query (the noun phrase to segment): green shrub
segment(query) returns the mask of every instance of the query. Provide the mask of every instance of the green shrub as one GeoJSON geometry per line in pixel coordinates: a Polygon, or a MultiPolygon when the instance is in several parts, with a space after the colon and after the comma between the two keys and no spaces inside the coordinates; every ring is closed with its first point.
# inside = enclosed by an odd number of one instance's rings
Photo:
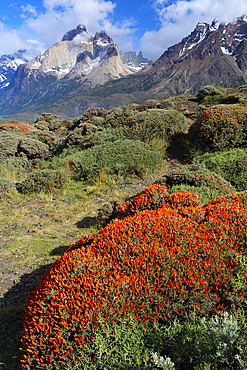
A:
{"type": "Polygon", "coordinates": [[[71,130],[75,129],[77,127],[82,123],[89,122],[93,119],[92,125],[93,124],[102,122],[102,120],[95,120],[96,117],[105,119],[104,118],[108,113],[104,108],[100,108],[94,109],[96,108],[90,108],[80,116],[74,119],[69,128],[71,130]]]}
{"type": "Polygon", "coordinates": [[[32,173],[22,182],[17,183],[16,186],[17,190],[21,193],[27,194],[35,192],[39,192],[43,191],[48,192],[52,192],[62,188],[68,179],[65,173],[59,170],[42,169],[44,170],[38,170],[32,173]]]}
{"type": "Polygon", "coordinates": [[[212,98],[215,96],[217,96],[216,100],[223,96],[225,92],[225,90],[224,89],[219,87],[217,89],[215,86],[207,85],[208,86],[204,86],[202,89],[201,88],[197,94],[197,97],[198,101],[202,102],[210,102],[207,100],[210,100],[210,96],[212,98]]]}
{"type": "Polygon", "coordinates": [[[88,180],[97,177],[103,168],[109,174],[113,174],[119,176],[126,176],[131,173],[141,175],[147,171],[153,169],[161,164],[161,154],[157,151],[151,149],[148,145],[136,140],[118,140],[114,142],[107,142],[68,156],[64,158],[64,163],[68,163],[75,173],[75,179],[84,179],[88,180]]]}
{"type": "Polygon", "coordinates": [[[168,145],[169,140],[173,135],[187,131],[189,126],[188,122],[185,116],[181,113],[174,110],[154,109],[150,109],[131,116],[126,120],[124,128],[124,132],[127,137],[141,140],[141,141],[150,143],[154,140],[161,139],[168,145]]]}
{"type": "Polygon", "coordinates": [[[28,160],[44,159],[48,158],[49,154],[49,150],[48,146],[40,141],[24,137],[19,141],[17,149],[17,154],[15,155],[22,157],[27,157],[28,160]]]}
{"type": "Polygon", "coordinates": [[[208,170],[218,173],[222,176],[235,187],[239,191],[247,190],[247,151],[244,149],[231,149],[233,150],[223,152],[207,153],[194,159],[194,163],[203,163],[208,170]]]}
{"type": "Polygon", "coordinates": [[[53,121],[59,120],[57,116],[50,113],[44,113],[42,114],[36,119],[35,123],[40,123],[45,125],[46,126],[53,121]]]}
{"type": "Polygon", "coordinates": [[[205,110],[193,125],[189,128],[189,141],[191,147],[199,147],[204,151],[220,151],[235,147],[240,147],[246,143],[247,135],[247,108],[239,105],[216,105],[218,106],[213,106],[205,110]]]}
{"type": "Polygon", "coordinates": [[[216,197],[221,196],[225,194],[230,194],[237,190],[226,180],[221,176],[206,169],[197,165],[187,165],[172,169],[164,176],[158,182],[167,186],[169,192],[185,191],[196,192],[200,198],[203,204],[204,203],[211,200],[216,197]]]}
{"type": "Polygon", "coordinates": [[[53,150],[54,149],[56,140],[57,140],[55,135],[54,133],[49,131],[50,130],[36,130],[26,135],[30,138],[40,141],[45,144],[49,147],[49,150],[53,150]]]}
{"type": "MultiPolygon", "coordinates": [[[[77,152],[80,150],[84,150],[92,147],[95,145],[100,145],[106,142],[113,142],[120,139],[125,137],[122,130],[112,128],[100,129],[94,133],[90,133],[83,135],[81,127],[77,127],[74,131],[65,138],[57,141],[55,150],[54,151],[54,155],[58,155],[63,158],[69,155],[77,152]]],[[[86,123],[87,127],[89,125],[86,123]]]]}
{"type": "Polygon", "coordinates": [[[23,137],[23,135],[10,133],[3,133],[3,131],[0,135],[0,160],[2,160],[11,157],[16,156],[17,152],[17,148],[20,141],[23,137]]]}
{"type": "Polygon", "coordinates": [[[61,123],[58,119],[55,119],[50,122],[49,123],[49,130],[51,131],[55,131],[60,128],[62,124],[61,123]]]}
{"type": "Polygon", "coordinates": [[[30,161],[27,160],[27,158],[15,157],[10,157],[0,162],[0,176],[5,178],[8,179],[16,181],[20,181],[27,176],[27,171],[28,173],[32,169],[32,165],[30,161]]]}
{"type": "Polygon", "coordinates": [[[0,177],[0,198],[2,198],[5,194],[6,193],[10,193],[16,190],[16,182],[12,180],[2,177],[0,177]]]}

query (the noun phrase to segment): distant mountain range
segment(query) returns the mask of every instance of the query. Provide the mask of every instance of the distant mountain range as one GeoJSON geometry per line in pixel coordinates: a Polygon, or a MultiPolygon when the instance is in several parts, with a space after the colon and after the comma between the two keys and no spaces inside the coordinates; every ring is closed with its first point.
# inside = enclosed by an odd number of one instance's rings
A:
{"type": "Polygon", "coordinates": [[[25,56],[26,50],[18,50],[15,54],[11,55],[7,55],[5,54],[1,56],[0,57],[0,93],[6,89],[9,85],[16,71],[20,65],[28,62],[28,60],[25,56]]]}
{"type": "Polygon", "coordinates": [[[170,47],[154,62],[150,61],[143,57],[142,53],[129,52],[122,55],[113,41],[105,32],[97,32],[94,37],[89,34],[85,26],[80,25],[75,29],[66,33],[62,40],[37,57],[18,66],[10,79],[5,79],[0,87],[3,92],[0,96],[0,115],[15,113],[27,112],[31,115],[39,114],[45,111],[72,118],[80,115],[87,109],[93,106],[102,107],[108,109],[133,102],[140,102],[148,98],[155,98],[162,99],[172,95],[187,93],[194,94],[202,87],[206,85],[220,85],[224,87],[236,87],[247,82],[247,17],[238,17],[233,23],[218,24],[215,20],[211,24],[205,23],[198,23],[195,29],[179,43],[170,47]]]}

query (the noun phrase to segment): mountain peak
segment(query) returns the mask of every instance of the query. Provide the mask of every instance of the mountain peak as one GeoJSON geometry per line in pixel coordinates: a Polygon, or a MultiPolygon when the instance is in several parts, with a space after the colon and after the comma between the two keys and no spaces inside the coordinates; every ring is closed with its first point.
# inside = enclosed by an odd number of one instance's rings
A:
{"type": "Polygon", "coordinates": [[[89,35],[87,29],[85,25],[83,25],[79,24],[76,28],[69,31],[65,33],[65,34],[62,39],[62,41],[72,41],[77,35],[81,35],[81,34],[85,33],[89,35]]]}
{"type": "Polygon", "coordinates": [[[111,44],[114,45],[113,40],[104,30],[100,32],[96,32],[96,33],[93,39],[94,43],[98,45],[103,46],[111,44]]]}

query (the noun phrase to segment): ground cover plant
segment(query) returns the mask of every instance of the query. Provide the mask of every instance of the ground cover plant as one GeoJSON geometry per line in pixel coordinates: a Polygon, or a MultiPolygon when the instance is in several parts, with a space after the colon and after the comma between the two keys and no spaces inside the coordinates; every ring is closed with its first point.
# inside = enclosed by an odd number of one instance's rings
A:
{"type": "Polygon", "coordinates": [[[246,168],[247,160],[247,153],[246,149],[242,149],[232,149],[228,151],[211,153],[205,153],[204,155],[195,157],[194,159],[194,163],[203,163],[208,170],[212,172],[216,172],[222,176],[234,186],[238,191],[242,191],[247,189],[247,166],[246,168]]]}
{"type": "MultiPolygon", "coordinates": [[[[44,277],[40,285],[30,297],[24,317],[22,368],[28,368],[109,369],[133,369],[154,368],[150,353],[155,352],[168,355],[167,350],[175,347],[164,342],[168,325],[176,318],[185,329],[180,328],[180,340],[186,330],[188,332],[191,325],[200,325],[201,318],[209,322],[216,315],[238,311],[243,312],[247,277],[246,254],[247,193],[236,193],[215,199],[200,209],[198,199],[192,194],[177,193],[169,196],[171,204],[162,203],[158,209],[149,209],[150,197],[146,194],[159,193],[166,193],[166,188],[155,184],[130,205],[134,207],[135,202],[146,209],[125,217],[126,207],[122,206],[123,218],[116,218],[98,233],[84,237],[71,246],[69,251],[56,261],[51,269],[44,277]],[[199,210],[199,218],[195,221],[190,216],[199,210]],[[158,341],[152,333],[157,333],[158,341]]],[[[208,355],[200,360],[198,355],[193,358],[185,350],[172,359],[178,369],[186,365],[192,368],[201,364],[202,360],[211,361],[215,368],[241,368],[240,362],[246,361],[243,356],[246,349],[246,333],[242,340],[238,335],[230,349],[230,354],[225,353],[210,360],[209,349],[204,352],[208,355]]],[[[189,339],[198,350],[191,333],[189,339]]],[[[238,323],[243,331],[243,320],[238,319],[238,323]]]]}
{"type": "Polygon", "coordinates": [[[211,200],[216,197],[226,194],[230,194],[237,190],[229,182],[216,172],[212,172],[208,170],[204,167],[197,164],[192,165],[177,166],[168,171],[165,176],[159,179],[159,183],[163,184],[167,186],[169,192],[180,191],[185,191],[196,192],[202,202],[205,203],[211,200]]]}

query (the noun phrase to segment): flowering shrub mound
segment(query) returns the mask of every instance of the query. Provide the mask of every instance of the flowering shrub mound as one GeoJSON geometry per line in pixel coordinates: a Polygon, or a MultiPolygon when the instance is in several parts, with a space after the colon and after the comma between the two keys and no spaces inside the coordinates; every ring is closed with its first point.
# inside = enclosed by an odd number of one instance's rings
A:
{"type": "Polygon", "coordinates": [[[25,123],[15,123],[9,122],[11,123],[0,124],[0,131],[17,133],[18,134],[26,134],[30,131],[35,130],[35,129],[31,124],[25,123]]]}
{"type": "Polygon", "coordinates": [[[197,213],[200,206],[198,198],[192,194],[175,193],[169,196],[164,186],[154,185],[145,191],[127,205],[123,205],[122,214],[130,212],[134,213],[121,219],[116,218],[104,228],[94,235],[88,235],[78,241],[62,256],[57,259],[48,273],[44,275],[40,285],[29,297],[23,319],[24,325],[22,339],[22,369],[110,369],[114,368],[129,369],[148,369],[152,367],[144,349],[132,347],[127,350],[124,346],[120,346],[124,333],[131,339],[131,333],[136,329],[138,338],[177,318],[181,323],[190,322],[201,317],[208,317],[241,307],[246,289],[247,272],[246,261],[247,193],[227,195],[217,199],[201,208],[205,217],[199,223],[188,217],[188,208],[190,214],[197,213]],[[157,194],[166,202],[154,203],[157,209],[137,210],[150,204],[157,194]],[[131,359],[135,364],[130,367],[131,359]]]}
{"type": "Polygon", "coordinates": [[[189,216],[195,221],[201,220],[204,214],[201,206],[201,202],[197,194],[193,193],[181,192],[177,192],[170,195],[167,191],[167,187],[163,185],[159,184],[155,184],[146,188],[141,194],[131,199],[125,203],[116,207],[114,211],[113,216],[119,218],[123,218],[127,216],[146,209],[153,210],[166,206],[166,207],[175,209],[184,216],[189,216]]]}
{"type": "Polygon", "coordinates": [[[191,145],[199,148],[204,151],[222,151],[222,150],[241,146],[246,142],[247,136],[247,127],[246,123],[247,117],[247,107],[235,104],[223,105],[224,104],[210,107],[206,109],[193,125],[189,128],[190,141],[191,145]]]}

